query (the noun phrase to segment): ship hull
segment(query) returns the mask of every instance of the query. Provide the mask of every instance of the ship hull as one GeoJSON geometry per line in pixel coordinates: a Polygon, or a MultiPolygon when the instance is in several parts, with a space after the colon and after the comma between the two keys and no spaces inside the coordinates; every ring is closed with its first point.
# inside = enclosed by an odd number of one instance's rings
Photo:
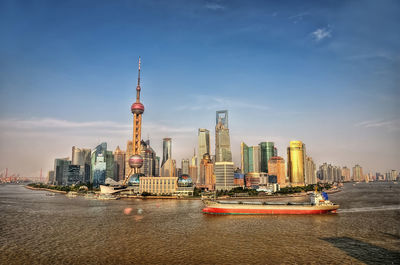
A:
{"type": "Polygon", "coordinates": [[[219,214],[230,215],[228,214],[237,215],[255,215],[290,214],[307,214],[305,215],[314,214],[318,214],[335,213],[339,206],[340,205],[327,205],[313,206],[281,205],[278,206],[272,205],[226,205],[212,204],[206,206],[202,211],[207,214],[219,214]]]}

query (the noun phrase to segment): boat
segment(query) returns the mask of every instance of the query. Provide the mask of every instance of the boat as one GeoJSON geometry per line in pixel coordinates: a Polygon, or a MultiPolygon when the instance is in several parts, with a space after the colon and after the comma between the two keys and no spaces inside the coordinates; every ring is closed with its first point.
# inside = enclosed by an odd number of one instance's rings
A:
{"type": "Polygon", "coordinates": [[[336,213],[336,211],[339,207],[339,205],[333,203],[328,200],[328,196],[326,193],[314,192],[310,195],[310,202],[266,202],[258,201],[254,202],[236,201],[221,201],[205,199],[203,201],[205,205],[202,211],[207,214],[232,214],[251,215],[274,214],[315,214],[336,213]]]}

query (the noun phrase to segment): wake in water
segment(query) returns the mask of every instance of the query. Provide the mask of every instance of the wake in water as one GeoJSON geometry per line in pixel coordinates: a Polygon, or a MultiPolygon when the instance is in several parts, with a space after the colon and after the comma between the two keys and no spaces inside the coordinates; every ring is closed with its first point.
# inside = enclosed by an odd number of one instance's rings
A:
{"type": "Polygon", "coordinates": [[[336,212],[341,213],[360,212],[366,212],[381,211],[396,210],[400,210],[400,205],[385,205],[387,206],[370,207],[356,208],[344,209],[340,209],[336,212]]]}

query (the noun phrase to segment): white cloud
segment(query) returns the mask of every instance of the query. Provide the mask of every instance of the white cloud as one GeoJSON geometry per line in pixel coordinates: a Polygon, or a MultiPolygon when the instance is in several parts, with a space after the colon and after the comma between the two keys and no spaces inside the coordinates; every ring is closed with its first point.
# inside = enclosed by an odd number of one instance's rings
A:
{"type": "Polygon", "coordinates": [[[368,128],[384,128],[389,130],[390,131],[396,131],[400,130],[400,119],[395,119],[393,120],[371,120],[360,122],[354,125],[357,127],[368,128]]]}
{"type": "Polygon", "coordinates": [[[216,3],[206,3],[205,8],[215,11],[220,10],[224,10],[226,7],[216,3]]]}
{"type": "Polygon", "coordinates": [[[212,97],[204,95],[196,95],[191,98],[195,98],[191,104],[177,106],[177,110],[190,110],[194,111],[201,110],[213,110],[226,108],[231,110],[236,109],[244,109],[263,110],[267,110],[270,108],[267,106],[241,100],[231,99],[219,97],[212,97]]]}
{"type": "Polygon", "coordinates": [[[320,28],[311,33],[311,34],[314,39],[314,40],[318,42],[323,40],[323,39],[332,37],[331,32],[332,31],[328,28],[320,28]]]}

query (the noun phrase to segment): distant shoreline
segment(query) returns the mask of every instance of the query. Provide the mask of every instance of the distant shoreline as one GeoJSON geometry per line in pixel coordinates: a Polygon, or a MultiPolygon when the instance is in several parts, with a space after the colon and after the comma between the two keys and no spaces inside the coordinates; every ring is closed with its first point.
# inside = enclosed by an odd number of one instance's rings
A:
{"type": "Polygon", "coordinates": [[[56,190],[52,189],[42,188],[37,188],[26,185],[24,187],[31,190],[42,190],[56,193],[67,194],[67,192],[63,191],[56,190]]]}

